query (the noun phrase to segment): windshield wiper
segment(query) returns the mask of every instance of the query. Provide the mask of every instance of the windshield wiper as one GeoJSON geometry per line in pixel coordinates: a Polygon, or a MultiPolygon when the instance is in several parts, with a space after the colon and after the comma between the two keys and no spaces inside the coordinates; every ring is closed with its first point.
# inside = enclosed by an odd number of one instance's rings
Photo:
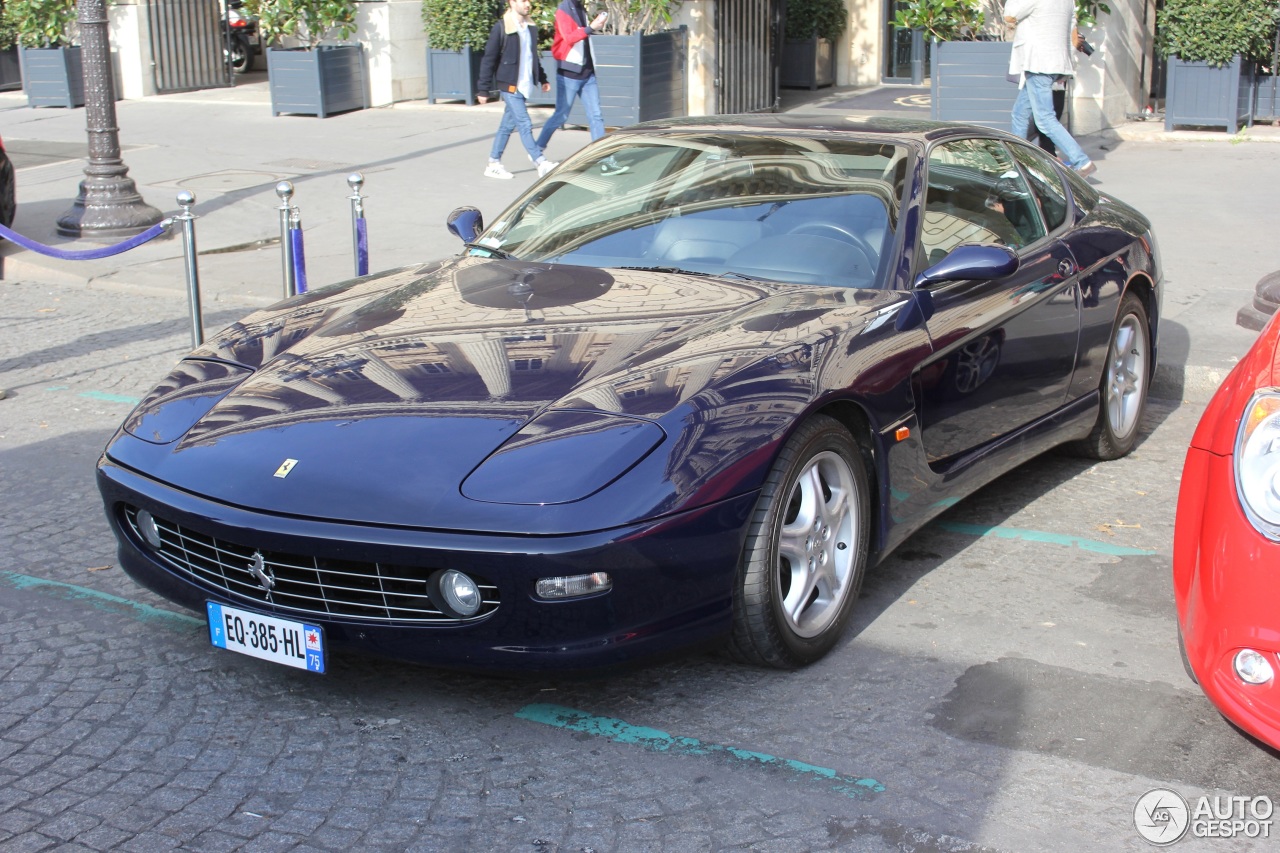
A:
{"type": "Polygon", "coordinates": [[[479,250],[489,253],[491,257],[495,257],[500,259],[515,260],[519,258],[504,250],[480,243],[474,242],[469,242],[464,244],[465,248],[471,250],[479,250]]]}
{"type": "Polygon", "coordinates": [[[696,276],[703,277],[712,277],[767,282],[777,282],[778,280],[730,270],[721,272],[696,271],[670,266],[619,266],[618,269],[635,270],[696,276]]]}
{"type": "Polygon", "coordinates": [[[618,269],[645,271],[675,274],[679,274],[699,276],[710,276],[714,275],[713,273],[691,270],[670,266],[619,266],[618,269]]]}
{"type": "Polygon", "coordinates": [[[769,282],[777,282],[780,280],[765,277],[752,275],[736,271],[731,270],[718,274],[718,277],[722,278],[737,279],[750,281],[769,282]]]}

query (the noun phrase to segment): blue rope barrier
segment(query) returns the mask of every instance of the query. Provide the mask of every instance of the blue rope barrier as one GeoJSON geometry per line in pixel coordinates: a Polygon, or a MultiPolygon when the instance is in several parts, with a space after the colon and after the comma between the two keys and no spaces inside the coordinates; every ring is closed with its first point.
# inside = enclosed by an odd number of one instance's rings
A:
{"type": "Polygon", "coordinates": [[[357,234],[357,275],[362,276],[367,275],[369,271],[369,265],[366,220],[362,217],[357,220],[356,226],[357,234]]]}
{"type": "Polygon", "coordinates": [[[290,233],[293,252],[293,259],[295,274],[296,292],[300,294],[307,292],[307,282],[302,227],[291,229],[290,233]]]}
{"type": "Polygon", "coordinates": [[[42,244],[15,232],[0,224],[0,236],[32,251],[54,258],[66,260],[90,260],[108,257],[133,249],[153,239],[166,231],[172,226],[173,219],[166,219],[143,232],[114,245],[85,250],[64,250],[42,244]]]}

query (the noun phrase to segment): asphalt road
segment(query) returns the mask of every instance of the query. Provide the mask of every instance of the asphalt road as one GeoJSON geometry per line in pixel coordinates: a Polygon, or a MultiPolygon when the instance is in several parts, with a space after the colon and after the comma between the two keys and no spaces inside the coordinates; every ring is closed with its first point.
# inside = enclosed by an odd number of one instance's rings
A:
{"type": "MultiPolygon", "coordinates": [[[[91,475],[96,456],[132,404],[181,354],[187,341],[181,300],[7,281],[0,288],[1,377],[10,394],[0,405],[0,850],[724,850],[1080,851],[1146,849],[1133,824],[1134,803],[1151,788],[1168,787],[1191,799],[1203,794],[1280,797],[1280,762],[1225,723],[1183,674],[1175,642],[1168,559],[1179,469],[1201,406],[1162,401],[1151,407],[1144,441],[1130,458],[1103,465],[1051,454],[1004,477],[918,534],[869,576],[852,635],[821,663],[794,674],[752,669],[706,651],[606,678],[502,680],[338,656],[321,677],[213,649],[201,621],[134,586],[118,569],[91,475]]],[[[1178,847],[1209,850],[1272,850],[1273,840],[1184,840],[1178,847]]],[[[211,328],[240,314],[225,306],[207,321],[211,328]]]]}

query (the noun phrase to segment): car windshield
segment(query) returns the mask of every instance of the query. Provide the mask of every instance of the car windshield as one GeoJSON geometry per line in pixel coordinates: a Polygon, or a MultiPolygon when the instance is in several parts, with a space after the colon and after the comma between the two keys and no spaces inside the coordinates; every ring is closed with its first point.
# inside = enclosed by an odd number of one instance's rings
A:
{"type": "Polygon", "coordinates": [[[523,197],[472,246],[471,254],[491,254],[531,261],[599,267],[656,269],[715,275],[731,275],[788,282],[860,287],[877,287],[897,222],[898,197],[906,159],[905,148],[877,142],[778,135],[668,133],[613,135],[568,160],[523,197]]]}

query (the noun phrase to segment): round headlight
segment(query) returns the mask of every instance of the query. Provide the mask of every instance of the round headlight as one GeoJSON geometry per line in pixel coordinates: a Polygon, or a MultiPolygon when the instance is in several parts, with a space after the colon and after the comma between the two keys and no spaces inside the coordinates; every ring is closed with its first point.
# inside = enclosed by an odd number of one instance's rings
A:
{"type": "Polygon", "coordinates": [[[1239,498],[1247,516],[1257,529],[1272,538],[1280,538],[1280,389],[1258,389],[1251,398],[1242,417],[1236,443],[1234,457],[1239,498]]]}
{"type": "Polygon", "coordinates": [[[466,575],[456,570],[447,570],[440,578],[440,591],[446,605],[450,609],[459,617],[469,617],[477,614],[482,602],[481,593],[476,583],[466,575]]]}
{"type": "Polygon", "coordinates": [[[160,549],[163,544],[156,522],[150,512],[146,510],[139,510],[136,514],[136,525],[143,539],[154,548],[160,549]]]}

